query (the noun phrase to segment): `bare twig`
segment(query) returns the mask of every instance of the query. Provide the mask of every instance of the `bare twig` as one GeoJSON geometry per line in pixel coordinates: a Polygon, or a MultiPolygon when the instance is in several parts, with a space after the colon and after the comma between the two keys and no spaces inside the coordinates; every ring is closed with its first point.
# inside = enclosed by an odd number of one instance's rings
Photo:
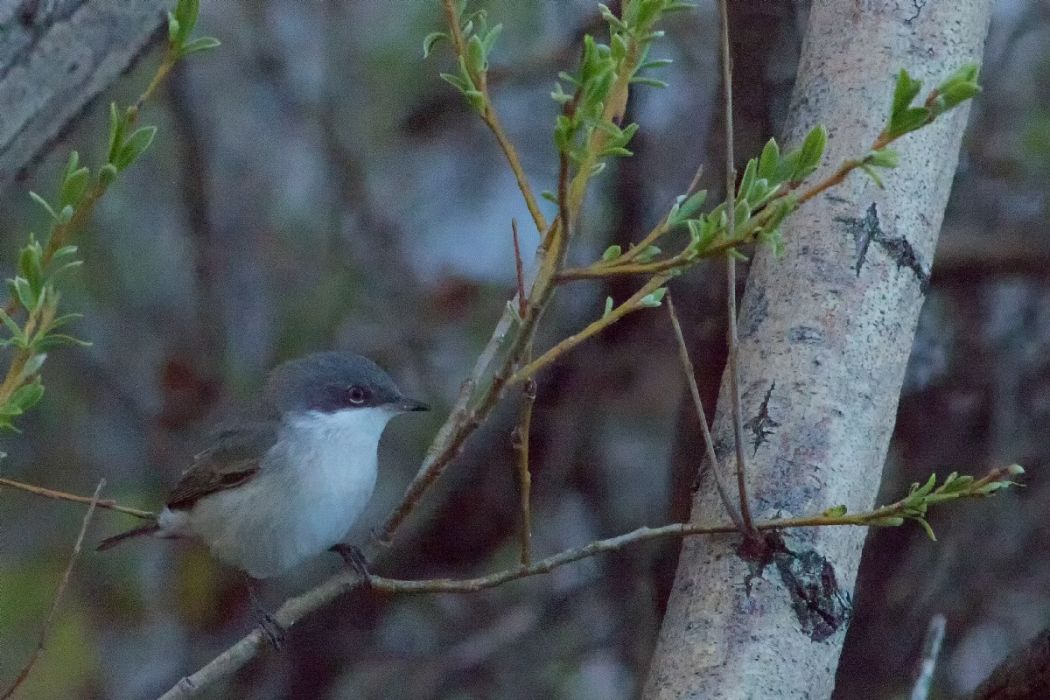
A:
{"type": "Polygon", "coordinates": [[[44,650],[48,635],[55,618],[57,610],[67,588],[73,568],[79,556],[88,526],[96,508],[100,503],[98,499],[100,493],[105,484],[105,479],[100,479],[92,497],[89,501],[89,506],[85,514],[71,554],[43,625],[38,643],[27,662],[9,688],[0,696],[0,700],[6,700],[12,696],[28,677],[34,665],[44,650]]]}
{"type": "MultiPolygon", "coordinates": [[[[746,533],[753,533],[753,528],[746,482],[746,451],[744,443],[738,360],[737,313],[736,300],[736,265],[735,250],[730,250],[727,255],[727,272],[728,358],[733,427],[736,456],[736,473],[742,521],[746,533]]],[[[720,0],[719,6],[722,28],[721,38],[725,119],[726,163],[726,208],[728,220],[726,230],[729,240],[735,237],[735,201],[736,177],[733,142],[734,138],[732,90],[732,71],[729,40],[728,16],[726,0],[720,0]]]]}
{"type": "Polygon", "coordinates": [[[713,475],[718,493],[730,518],[742,534],[748,534],[740,515],[730,496],[727,488],[722,478],[713,440],[697,385],[694,366],[690,358],[688,350],[670,292],[668,292],[665,299],[667,308],[678,346],[680,360],[683,368],[700,425],[705,446],[708,465],[713,475]]]}
{"type": "Polygon", "coordinates": [[[530,439],[532,415],[537,393],[536,380],[530,379],[525,382],[522,391],[522,401],[518,424],[513,432],[513,442],[517,455],[517,475],[519,487],[521,521],[521,554],[520,559],[522,566],[529,566],[532,560],[531,539],[531,505],[530,439]]]}
{"type": "Polygon", "coordinates": [[[931,689],[936,666],[944,636],[946,621],[944,615],[937,613],[930,620],[924,640],[921,662],[918,668],[918,674],[910,696],[911,700],[927,700],[931,689]]]}
{"type": "Polygon", "coordinates": [[[156,514],[152,512],[119,505],[115,501],[106,499],[102,500],[97,500],[92,497],[80,496],[0,477],[0,486],[5,486],[25,491],[40,496],[52,499],[87,504],[94,502],[96,507],[123,513],[137,518],[149,520],[155,519],[156,514]]]}
{"type": "MultiPolygon", "coordinates": [[[[738,529],[735,524],[704,525],[697,523],[674,523],[654,528],[642,527],[630,532],[562,551],[526,566],[516,566],[475,578],[461,579],[401,580],[371,575],[369,580],[373,589],[399,594],[470,593],[499,586],[515,580],[547,573],[556,568],[603,553],[617,551],[637,543],[663,538],[736,533],[738,529]]],[[[171,700],[193,697],[221,679],[231,675],[253,658],[267,643],[262,630],[257,628],[196,672],[182,679],[160,699],[171,700]]],[[[870,511],[851,514],[823,514],[787,519],[758,521],[753,524],[757,531],[766,531],[827,526],[867,526],[888,524],[887,519],[907,513],[908,497],[870,511]]],[[[286,630],[309,613],[322,607],[360,583],[356,574],[348,570],[330,578],[310,591],[287,601],[272,617],[286,630]]],[[[981,479],[970,484],[967,491],[956,497],[978,498],[989,495],[980,488],[993,482],[1010,481],[1017,473],[1016,468],[1007,467],[993,470],[981,479]]]]}

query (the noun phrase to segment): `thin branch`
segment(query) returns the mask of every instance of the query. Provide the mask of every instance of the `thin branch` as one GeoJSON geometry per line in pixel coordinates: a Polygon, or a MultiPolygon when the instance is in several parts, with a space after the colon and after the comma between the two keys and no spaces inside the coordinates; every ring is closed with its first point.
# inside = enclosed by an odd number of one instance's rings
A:
{"type": "Polygon", "coordinates": [[[678,346],[679,356],[688,384],[690,392],[700,425],[706,451],[706,457],[714,478],[718,493],[729,516],[740,532],[746,536],[748,532],[722,478],[713,440],[697,385],[694,366],[690,358],[688,350],[670,292],[668,292],[665,301],[678,346]]]}
{"type": "Polygon", "coordinates": [[[945,632],[946,619],[943,614],[937,613],[930,620],[924,640],[921,662],[919,666],[918,673],[910,698],[912,700],[927,700],[933,683],[933,679],[945,632]]]}
{"type": "MultiPolygon", "coordinates": [[[[663,538],[736,533],[739,529],[733,524],[704,525],[697,523],[675,523],[653,528],[642,527],[630,532],[566,550],[525,566],[517,566],[475,578],[461,579],[401,580],[372,575],[369,580],[373,589],[402,594],[455,593],[470,593],[499,586],[512,581],[547,573],[554,569],[598,554],[616,551],[637,543],[663,538]]],[[[261,629],[257,628],[196,672],[183,678],[160,699],[171,700],[191,697],[200,693],[216,682],[235,673],[268,644],[261,629]]],[[[753,526],[759,531],[766,531],[827,526],[890,526],[888,519],[908,512],[909,496],[891,504],[869,511],[852,514],[822,514],[788,519],[756,521],[753,526]]],[[[287,601],[272,617],[287,630],[306,615],[326,605],[339,596],[360,584],[360,579],[351,571],[345,571],[328,579],[310,591],[287,601]]],[[[953,497],[979,498],[990,494],[980,489],[994,482],[1008,482],[1019,473],[1016,467],[994,469],[981,479],[968,484],[967,490],[953,497]]]]}
{"type": "Polygon", "coordinates": [[[87,504],[93,503],[99,508],[120,512],[140,519],[151,520],[156,519],[156,514],[152,512],[119,505],[115,501],[107,499],[103,500],[97,500],[92,497],[80,496],[0,477],[0,486],[5,486],[28,492],[40,496],[52,499],[87,504]]]}
{"type": "MultiPolygon", "coordinates": [[[[649,232],[639,243],[633,246],[612,262],[616,266],[631,262],[640,254],[654,244],[671,229],[669,225],[670,213],[666,213],[656,227],[649,232]]],[[[687,199],[697,191],[703,172],[702,163],[695,172],[683,196],[687,199]]],[[[599,266],[605,262],[600,260],[599,266]]]]}
{"type": "Polygon", "coordinates": [[[606,315],[588,325],[578,333],[568,336],[531,362],[514,373],[508,380],[508,384],[515,385],[532,376],[586,340],[633,312],[646,307],[641,304],[642,299],[663,286],[672,276],[668,273],[663,273],[652,278],[629,298],[606,315]]]}
{"type": "MultiPolygon", "coordinates": [[[[738,350],[736,292],[736,258],[732,249],[727,255],[727,273],[728,357],[733,430],[736,454],[736,472],[740,510],[745,531],[751,534],[754,530],[750,510],[746,481],[746,451],[744,443],[738,360],[738,350]]],[[[732,88],[732,71],[729,40],[728,14],[726,0],[720,0],[719,9],[722,27],[721,39],[725,119],[726,161],[726,208],[728,220],[726,230],[727,237],[732,240],[735,235],[735,201],[736,177],[733,142],[734,138],[732,88]]]]}
{"type": "Polygon", "coordinates": [[[105,479],[100,479],[92,497],[89,502],[89,506],[83,518],[82,523],[71,554],[43,625],[38,643],[27,662],[9,688],[0,696],[0,700],[6,700],[12,696],[28,677],[37,660],[44,651],[47,638],[56,615],[57,610],[68,585],[74,565],[79,557],[87,529],[96,508],[100,503],[98,499],[100,493],[105,484],[105,479]]]}
{"type": "Polygon", "coordinates": [[[519,489],[521,520],[521,550],[520,561],[523,566],[528,567],[532,561],[531,534],[532,533],[531,502],[530,441],[532,416],[537,394],[536,380],[530,378],[525,383],[522,390],[522,401],[518,424],[513,433],[514,448],[517,453],[517,474],[519,489]]]}

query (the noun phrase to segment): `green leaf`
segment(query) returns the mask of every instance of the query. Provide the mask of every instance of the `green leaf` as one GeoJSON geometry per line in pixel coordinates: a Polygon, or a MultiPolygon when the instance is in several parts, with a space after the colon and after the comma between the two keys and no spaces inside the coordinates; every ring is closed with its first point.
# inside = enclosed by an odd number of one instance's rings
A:
{"type": "Polygon", "coordinates": [[[107,163],[100,169],[98,178],[100,186],[104,188],[109,186],[116,179],[118,172],[117,168],[111,163],[107,163]]]}
{"type": "Polygon", "coordinates": [[[168,24],[168,35],[169,43],[178,46],[181,28],[180,23],[172,12],[167,12],[168,24]]]}
{"type": "Polygon", "coordinates": [[[487,60],[497,39],[502,32],[503,26],[501,23],[496,23],[485,35],[482,41],[484,55],[487,60]]]}
{"type": "Polygon", "coordinates": [[[879,176],[873,168],[866,164],[863,163],[858,166],[880,189],[884,189],[884,184],[879,176]]]}
{"type": "Polygon", "coordinates": [[[221,46],[221,42],[216,38],[212,37],[200,37],[184,44],[179,53],[180,56],[186,56],[191,54],[214,49],[221,46]]]}
{"type": "Polygon", "coordinates": [[[111,102],[110,106],[109,129],[109,144],[107,160],[108,164],[114,162],[118,151],[123,143],[123,135],[126,128],[126,121],[125,116],[121,115],[115,102],[111,102]]]}
{"type": "Polygon", "coordinates": [[[906,110],[892,120],[889,127],[889,135],[896,137],[909,133],[918,129],[925,125],[930,120],[931,116],[930,110],[924,107],[915,107],[906,110]]]}
{"type": "Polygon", "coordinates": [[[777,169],[780,159],[779,147],[774,138],[770,138],[764,146],[758,162],[757,174],[759,178],[764,178],[772,182],[775,181],[777,169]]]}
{"type": "Polygon", "coordinates": [[[899,163],[899,154],[894,150],[888,147],[884,147],[878,150],[869,152],[864,158],[864,162],[870,165],[885,168],[896,168],[899,163]]]}
{"type": "Polygon", "coordinates": [[[113,165],[119,170],[123,170],[135,162],[150,145],[156,135],[157,127],[153,126],[149,126],[140,128],[133,132],[126,142],[120,149],[117,158],[113,161],[113,165]]]}
{"type": "Polygon", "coordinates": [[[197,20],[199,13],[199,0],[178,0],[175,11],[175,16],[179,24],[177,35],[180,43],[184,42],[192,32],[197,20]]]}
{"type": "Polygon", "coordinates": [[[668,83],[664,81],[646,76],[635,76],[630,79],[629,83],[632,84],[642,85],[659,88],[664,88],[668,87],[668,83]]]}
{"type": "Polygon", "coordinates": [[[801,181],[819,166],[826,146],[828,136],[826,128],[822,125],[817,125],[807,135],[802,146],[798,166],[794,175],[791,179],[795,181],[801,181]]]}
{"type": "Polygon", "coordinates": [[[467,63],[475,73],[480,74],[485,72],[487,68],[487,64],[481,39],[476,34],[468,40],[466,52],[467,63]]]}
{"type": "Polygon", "coordinates": [[[917,483],[912,485],[911,495],[923,497],[931,493],[936,483],[936,473],[932,473],[925,483],[920,487],[917,483]]]}
{"type": "Polygon", "coordinates": [[[638,263],[648,263],[656,257],[662,252],[660,248],[654,245],[649,245],[634,257],[638,263]]]}
{"type": "Polygon", "coordinates": [[[920,517],[914,519],[924,530],[930,540],[936,542],[937,540],[936,536],[932,528],[926,519],[920,517]]]}
{"type": "Polygon", "coordinates": [[[65,334],[49,334],[35,343],[35,347],[41,350],[47,350],[52,348],[61,346],[74,345],[82,347],[90,347],[93,343],[65,334]]]}
{"type": "Polygon", "coordinates": [[[25,379],[39,372],[47,357],[46,353],[38,353],[33,355],[28,359],[23,367],[20,378],[25,379]]]}
{"type": "Polygon", "coordinates": [[[899,115],[903,114],[913,101],[921,89],[922,82],[911,77],[907,71],[902,68],[899,73],[895,87],[891,111],[891,121],[899,115]]]}
{"type": "Polygon", "coordinates": [[[43,274],[42,263],[42,249],[35,243],[24,247],[20,252],[19,257],[19,263],[18,267],[20,274],[28,280],[30,287],[34,290],[39,290],[41,286],[43,274]]]}
{"type": "Polygon", "coordinates": [[[53,221],[58,222],[59,217],[50,204],[42,197],[33,191],[29,191],[29,195],[32,200],[45,210],[53,221]]]}
{"type": "Polygon", "coordinates": [[[679,198],[681,201],[675,204],[677,208],[669,217],[669,222],[672,226],[677,225],[692,217],[702,207],[706,200],[707,190],[701,190],[687,197],[683,194],[679,198]]]}
{"type": "Polygon", "coordinates": [[[17,276],[11,280],[17,298],[24,308],[31,312],[36,309],[39,301],[38,290],[34,290],[27,279],[17,276]]]}
{"type": "Polygon", "coordinates": [[[667,290],[666,287],[662,287],[643,297],[639,302],[639,306],[643,307],[654,308],[661,306],[662,300],[666,294],[667,290]]]}
{"type": "Polygon", "coordinates": [[[447,34],[443,32],[432,32],[425,37],[423,41],[423,57],[428,58],[434,46],[440,41],[448,41],[449,38],[447,34]]]}
{"type": "Polygon", "coordinates": [[[63,206],[69,205],[75,206],[79,203],[85,192],[90,180],[90,170],[84,166],[70,173],[64,178],[60,191],[59,198],[59,204],[63,206]]]}
{"type": "Polygon", "coordinates": [[[610,262],[619,258],[622,254],[622,247],[619,245],[611,245],[602,253],[601,259],[606,262],[610,262]]]}
{"type": "Polygon", "coordinates": [[[611,296],[607,296],[605,303],[604,310],[602,316],[603,319],[610,315],[612,313],[614,306],[613,298],[611,296]]]}
{"type": "Polygon", "coordinates": [[[740,199],[747,199],[756,179],[757,167],[758,164],[756,159],[749,159],[739,185],[737,196],[740,199]]]}
{"type": "Polygon", "coordinates": [[[847,507],[844,505],[839,505],[826,509],[822,514],[823,516],[829,518],[842,518],[847,512],[847,507]]]}
{"type": "Polygon", "coordinates": [[[14,339],[21,339],[24,337],[22,328],[13,320],[7,312],[0,308],[0,320],[10,333],[14,339]]]}
{"type": "Polygon", "coordinates": [[[12,409],[17,409],[17,414],[21,414],[39,402],[44,393],[44,388],[40,381],[39,376],[33,382],[22,386],[12,394],[5,408],[9,410],[12,409]]]}

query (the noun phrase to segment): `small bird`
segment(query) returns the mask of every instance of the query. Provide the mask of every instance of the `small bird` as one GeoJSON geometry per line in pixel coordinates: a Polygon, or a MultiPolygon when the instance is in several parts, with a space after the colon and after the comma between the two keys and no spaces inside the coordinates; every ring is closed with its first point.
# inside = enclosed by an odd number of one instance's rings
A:
{"type": "Polygon", "coordinates": [[[103,551],[128,538],[145,535],[164,538],[189,537],[205,543],[217,558],[246,572],[251,578],[268,578],[282,573],[324,550],[335,551],[366,574],[359,550],[342,541],[371,498],[377,476],[379,439],[391,417],[407,412],[429,410],[425,403],[404,397],[388,374],[368,358],[346,352],[321,352],[283,363],[271,373],[264,396],[269,418],[218,432],[209,448],[197,454],[170,494],[165,507],[154,522],[101,541],[97,548],[103,551]]]}

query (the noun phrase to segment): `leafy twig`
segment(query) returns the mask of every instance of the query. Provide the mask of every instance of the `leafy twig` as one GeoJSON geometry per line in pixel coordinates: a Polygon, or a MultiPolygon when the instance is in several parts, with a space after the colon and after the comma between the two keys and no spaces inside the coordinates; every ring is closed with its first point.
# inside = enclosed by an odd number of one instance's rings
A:
{"type": "Polygon", "coordinates": [[[105,479],[100,479],[93,495],[89,500],[89,506],[83,518],[82,523],[71,554],[43,625],[38,643],[27,662],[9,688],[0,696],[0,700],[6,700],[12,696],[28,677],[39,657],[43,653],[49,632],[55,618],[58,607],[63,597],[69,582],[73,568],[79,556],[87,529],[96,508],[99,504],[98,497],[105,484],[105,479]]]}

